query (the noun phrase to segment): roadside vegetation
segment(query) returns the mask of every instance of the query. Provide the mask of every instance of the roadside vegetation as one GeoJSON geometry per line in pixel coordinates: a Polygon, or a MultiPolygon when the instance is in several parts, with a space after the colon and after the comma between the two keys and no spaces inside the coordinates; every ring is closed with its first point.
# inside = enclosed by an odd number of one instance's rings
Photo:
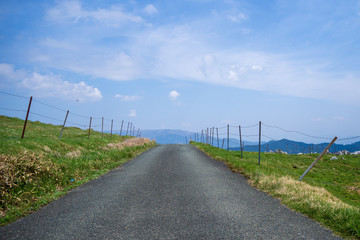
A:
{"type": "Polygon", "coordinates": [[[240,173],[249,179],[249,184],[263,191],[276,198],[280,199],[283,204],[321,223],[322,225],[331,229],[337,234],[343,237],[351,239],[360,239],[360,155],[340,156],[338,160],[329,160],[333,155],[325,155],[305,177],[300,183],[299,178],[308,167],[314,161],[318,154],[305,155],[288,155],[276,153],[261,153],[261,165],[258,164],[258,153],[252,152],[244,152],[241,160],[241,153],[236,151],[228,151],[211,146],[206,144],[190,142],[195,146],[216,160],[224,161],[232,171],[240,173]]]}
{"type": "Polygon", "coordinates": [[[25,138],[20,140],[24,121],[16,118],[0,116],[0,225],[5,225],[36,210],[63,195],[68,191],[103,174],[133,158],[142,152],[154,146],[155,142],[142,138],[105,134],[92,131],[89,140],[87,131],[72,127],[65,128],[61,140],[58,139],[62,127],[38,122],[28,122],[25,138]]]}

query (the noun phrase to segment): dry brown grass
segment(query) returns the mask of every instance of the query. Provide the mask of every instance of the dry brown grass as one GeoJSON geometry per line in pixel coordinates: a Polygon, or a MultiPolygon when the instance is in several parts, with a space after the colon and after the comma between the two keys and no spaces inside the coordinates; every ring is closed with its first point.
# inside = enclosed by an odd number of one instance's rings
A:
{"type": "Polygon", "coordinates": [[[148,138],[129,138],[131,139],[127,139],[124,141],[116,143],[111,143],[107,145],[104,149],[105,150],[116,148],[117,149],[122,149],[126,147],[130,147],[141,146],[145,144],[150,143],[155,144],[155,141],[148,138]]]}
{"type": "Polygon", "coordinates": [[[304,182],[301,182],[287,176],[281,177],[279,178],[275,176],[260,176],[257,180],[251,179],[248,181],[253,185],[255,185],[261,189],[269,191],[269,190],[278,196],[283,197],[287,196],[291,201],[300,202],[306,203],[315,208],[321,207],[324,203],[334,209],[345,208],[355,208],[350,205],[343,202],[337,198],[325,189],[324,188],[312,186],[304,182]]]}
{"type": "Polygon", "coordinates": [[[49,160],[37,154],[25,151],[25,152],[16,156],[11,156],[3,154],[0,155],[0,215],[2,215],[6,209],[6,204],[12,203],[16,205],[21,204],[22,199],[21,195],[25,195],[27,194],[31,195],[39,189],[33,187],[27,191],[20,191],[15,195],[9,194],[12,190],[25,185],[34,185],[36,186],[36,182],[39,177],[57,177],[53,176],[54,172],[59,172],[58,166],[49,160]]]}

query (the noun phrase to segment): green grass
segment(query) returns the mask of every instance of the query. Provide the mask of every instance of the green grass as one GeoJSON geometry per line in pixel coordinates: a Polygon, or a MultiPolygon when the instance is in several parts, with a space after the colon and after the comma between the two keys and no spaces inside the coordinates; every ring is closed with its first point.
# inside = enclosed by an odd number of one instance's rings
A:
{"type": "Polygon", "coordinates": [[[5,225],[43,206],[65,194],[69,190],[101,175],[133,158],[142,152],[154,146],[154,142],[120,149],[107,147],[108,144],[122,142],[132,137],[106,134],[102,138],[101,133],[92,131],[88,140],[88,131],[72,127],[64,129],[61,142],[58,138],[62,127],[36,122],[28,122],[24,140],[20,139],[24,121],[16,118],[0,116],[0,225],[5,225]]]}
{"type": "Polygon", "coordinates": [[[234,171],[240,173],[249,178],[249,183],[259,189],[281,200],[283,204],[314,219],[343,237],[355,239],[360,239],[360,157],[355,155],[345,156],[340,156],[338,160],[329,160],[334,155],[325,155],[305,177],[302,182],[297,181],[299,178],[308,167],[316,158],[319,154],[305,155],[290,155],[271,153],[261,153],[261,163],[259,167],[258,162],[258,153],[252,152],[244,152],[241,160],[241,152],[236,152],[228,151],[204,144],[192,142],[191,143],[215,159],[223,161],[234,171]]]}

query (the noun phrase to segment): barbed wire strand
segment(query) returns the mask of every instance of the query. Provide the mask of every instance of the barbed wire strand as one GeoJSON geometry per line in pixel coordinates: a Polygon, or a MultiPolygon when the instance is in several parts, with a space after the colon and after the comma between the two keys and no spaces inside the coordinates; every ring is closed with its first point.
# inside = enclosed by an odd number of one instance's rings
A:
{"type": "Polygon", "coordinates": [[[29,99],[31,98],[28,97],[22,96],[10,93],[6,92],[0,91],[0,94],[7,95],[20,98],[29,99]]]}
{"type": "Polygon", "coordinates": [[[62,109],[52,105],[45,103],[35,99],[33,99],[33,102],[37,102],[38,103],[49,107],[63,112],[67,112],[67,110],[62,109]]]}

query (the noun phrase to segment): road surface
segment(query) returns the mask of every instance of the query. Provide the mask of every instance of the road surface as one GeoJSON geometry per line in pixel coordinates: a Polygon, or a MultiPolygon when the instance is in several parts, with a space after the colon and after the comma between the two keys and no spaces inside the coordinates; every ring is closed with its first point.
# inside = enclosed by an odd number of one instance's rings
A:
{"type": "Polygon", "coordinates": [[[71,191],[70,193],[40,210],[5,227],[0,228],[0,239],[161,239],[337,239],[330,230],[325,229],[315,222],[283,206],[280,202],[253,188],[248,185],[245,178],[239,174],[233,173],[221,162],[215,161],[204,154],[191,145],[158,145],[129,162],[105,175],[71,191]]]}

